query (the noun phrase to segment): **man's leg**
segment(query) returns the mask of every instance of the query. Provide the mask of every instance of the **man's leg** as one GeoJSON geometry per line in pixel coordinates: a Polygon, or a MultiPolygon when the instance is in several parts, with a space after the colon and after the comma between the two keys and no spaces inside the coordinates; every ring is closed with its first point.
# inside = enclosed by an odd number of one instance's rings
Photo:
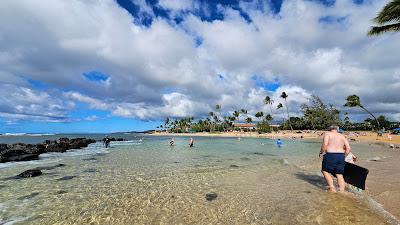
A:
{"type": "Polygon", "coordinates": [[[329,191],[332,192],[336,192],[336,189],[334,185],[332,176],[330,175],[331,174],[325,171],[322,171],[322,172],[327,183],[329,187],[329,191]]]}
{"type": "Polygon", "coordinates": [[[345,190],[345,182],[342,174],[336,174],[337,179],[339,187],[339,191],[341,192],[344,192],[345,190]]]}

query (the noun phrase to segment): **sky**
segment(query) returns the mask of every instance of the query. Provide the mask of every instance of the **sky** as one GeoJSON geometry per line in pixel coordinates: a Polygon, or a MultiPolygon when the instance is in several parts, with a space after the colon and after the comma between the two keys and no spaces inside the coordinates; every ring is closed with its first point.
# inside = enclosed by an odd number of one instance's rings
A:
{"type": "MultiPolygon", "coordinates": [[[[400,121],[400,65],[400,33],[387,33],[380,36],[370,37],[365,34],[373,24],[372,20],[388,0],[257,0],[253,1],[207,0],[60,0],[2,0],[0,7],[0,133],[63,133],[84,132],[95,133],[155,129],[166,117],[177,118],[190,116],[201,118],[213,111],[216,104],[221,104],[224,115],[244,107],[252,116],[258,111],[270,112],[270,108],[262,103],[265,96],[271,96],[274,101],[273,109],[283,100],[278,97],[283,90],[287,93],[290,113],[294,116],[300,115],[299,106],[307,102],[311,95],[317,95],[325,102],[334,105],[343,112],[348,112],[352,121],[359,121],[369,117],[362,110],[343,108],[346,96],[353,94],[359,95],[364,106],[377,115],[384,115],[392,120],[400,121]]],[[[282,120],[282,111],[272,110],[276,122],[282,120]]]]}

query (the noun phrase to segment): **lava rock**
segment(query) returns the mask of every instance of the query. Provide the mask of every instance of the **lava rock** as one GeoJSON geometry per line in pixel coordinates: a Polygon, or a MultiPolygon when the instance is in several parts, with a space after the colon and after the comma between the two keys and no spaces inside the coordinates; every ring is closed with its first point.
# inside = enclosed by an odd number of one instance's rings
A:
{"type": "Polygon", "coordinates": [[[85,161],[97,161],[97,159],[93,157],[89,158],[85,158],[81,160],[85,161]]]}
{"type": "Polygon", "coordinates": [[[61,138],[57,141],[46,140],[42,143],[36,144],[26,144],[22,143],[8,144],[0,144],[0,163],[12,161],[24,161],[35,160],[39,159],[39,155],[43,153],[50,152],[65,152],[70,149],[78,149],[86,147],[90,144],[96,141],[92,139],[80,138],[71,139],[67,138],[61,138]]]}
{"type": "Polygon", "coordinates": [[[28,170],[23,172],[16,176],[22,178],[27,178],[34,177],[42,175],[42,171],[35,169],[31,169],[33,170],[28,170]]]}
{"type": "Polygon", "coordinates": [[[52,170],[59,167],[63,167],[66,165],[64,164],[59,164],[52,166],[47,166],[37,167],[34,169],[43,170],[52,170]]]}
{"type": "Polygon", "coordinates": [[[93,168],[90,168],[85,170],[82,172],[89,173],[93,173],[97,172],[97,170],[93,168]]]}
{"type": "Polygon", "coordinates": [[[17,200],[21,200],[30,199],[40,194],[38,192],[34,192],[28,195],[17,198],[17,200]]]}
{"type": "Polygon", "coordinates": [[[70,180],[76,177],[77,176],[65,176],[56,180],[60,181],[69,180],[70,180]]]}
{"type": "Polygon", "coordinates": [[[205,197],[207,201],[211,201],[215,200],[218,196],[216,193],[212,192],[211,193],[207,193],[205,197]]]}

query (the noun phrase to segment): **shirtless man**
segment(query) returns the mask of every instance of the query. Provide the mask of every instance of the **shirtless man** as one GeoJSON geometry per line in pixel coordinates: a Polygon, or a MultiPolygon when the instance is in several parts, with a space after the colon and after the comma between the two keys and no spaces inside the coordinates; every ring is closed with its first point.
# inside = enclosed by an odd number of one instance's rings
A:
{"type": "Polygon", "coordinates": [[[331,174],[336,176],[338,183],[340,192],[345,192],[345,182],[343,177],[345,162],[345,157],[351,150],[350,146],[345,136],[338,132],[339,127],[337,125],[333,125],[329,127],[329,131],[324,134],[323,141],[320,152],[319,157],[322,158],[323,156],[322,167],[322,172],[331,192],[336,192],[336,188],[335,188],[331,174]]]}

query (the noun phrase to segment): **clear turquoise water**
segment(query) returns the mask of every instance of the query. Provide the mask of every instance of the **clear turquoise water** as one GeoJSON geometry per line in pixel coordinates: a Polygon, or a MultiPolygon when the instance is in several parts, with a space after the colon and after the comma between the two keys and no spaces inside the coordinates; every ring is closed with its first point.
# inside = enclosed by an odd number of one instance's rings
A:
{"type": "MultiPolygon", "coordinates": [[[[387,224],[387,220],[360,199],[329,194],[324,191],[324,184],[319,171],[319,143],[311,141],[287,140],[281,148],[275,145],[275,140],[251,138],[221,138],[195,137],[195,147],[188,148],[188,137],[175,137],[176,146],[169,146],[170,137],[141,136],[126,134],[127,142],[113,142],[108,150],[96,143],[83,150],[75,150],[61,154],[44,154],[39,161],[16,163],[7,163],[0,165],[0,223],[31,224],[387,224]],[[54,165],[59,163],[67,164],[66,166],[46,171],[39,177],[18,180],[6,179],[28,169],[46,165],[54,165]],[[212,201],[206,201],[205,195],[211,192],[217,193],[218,197],[212,201]],[[72,180],[58,180],[66,176],[73,176],[72,180]]],[[[7,142],[37,142],[57,136],[35,137],[8,137],[7,142]]],[[[361,155],[367,157],[371,154],[360,147],[361,155]]],[[[101,139],[104,135],[92,135],[91,138],[101,139]]],[[[0,142],[4,142],[1,136],[0,142]]]]}

